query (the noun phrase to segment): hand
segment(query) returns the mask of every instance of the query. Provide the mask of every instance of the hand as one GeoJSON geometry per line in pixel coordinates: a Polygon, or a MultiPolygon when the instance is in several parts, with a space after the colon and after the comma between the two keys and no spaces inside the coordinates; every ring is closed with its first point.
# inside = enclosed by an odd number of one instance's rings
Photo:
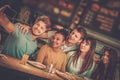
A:
{"type": "Polygon", "coordinates": [[[64,29],[63,26],[59,25],[54,25],[54,28],[58,29],[61,30],[59,29],[64,29]]]}
{"type": "Polygon", "coordinates": [[[21,24],[19,24],[19,28],[23,34],[25,34],[29,32],[30,28],[29,26],[21,24]]]}
{"type": "Polygon", "coordinates": [[[51,73],[55,74],[53,73],[56,73],[56,69],[54,67],[51,72],[51,73]]]}
{"type": "Polygon", "coordinates": [[[77,77],[79,76],[66,72],[64,73],[57,70],[56,69],[56,74],[65,79],[66,80],[86,80],[81,77],[77,77]]]}
{"type": "Polygon", "coordinates": [[[65,79],[66,77],[67,79],[67,75],[64,73],[57,70],[56,69],[56,74],[61,77],[65,79]]]}
{"type": "Polygon", "coordinates": [[[68,80],[76,80],[76,79],[75,75],[70,73],[66,72],[66,74],[68,77],[67,76],[68,80]]]}
{"type": "Polygon", "coordinates": [[[8,5],[5,5],[0,8],[0,12],[2,12],[7,8],[12,8],[8,5]]]}
{"type": "Polygon", "coordinates": [[[77,75],[66,72],[66,74],[67,74],[69,79],[68,80],[89,80],[87,78],[85,79],[83,77],[77,76],[77,75]]]}
{"type": "Polygon", "coordinates": [[[62,78],[66,80],[71,80],[69,76],[65,73],[61,72],[57,70],[56,69],[56,74],[62,78]]]}
{"type": "Polygon", "coordinates": [[[0,58],[5,59],[7,59],[7,55],[6,57],[5,55],[0,53],[0,58]]]}

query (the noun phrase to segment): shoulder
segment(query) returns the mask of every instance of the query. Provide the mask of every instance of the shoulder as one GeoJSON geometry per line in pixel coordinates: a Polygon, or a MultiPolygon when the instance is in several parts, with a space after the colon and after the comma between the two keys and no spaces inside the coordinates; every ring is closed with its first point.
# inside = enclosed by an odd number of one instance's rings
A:
{"type": "Polygon", "coordinates": [[[52,48],[47,44],[46,44],[42,46],[41,49],[45,49],[47,51],[52,48]]]}
{"type": "Polygon", "coordinates": [[[19,37],[19,36],[21,33],[18,27],[20,27],[18,25],[14,24],[15,28],[15,30],[13,32],[9,33],[13,36],[19,37]]]}
{"type": "Polygon", "coordinates": [[[77,52],[75,51],[71,51],[67,53],[67,56],[72,56],[77,52]]]}
{"type": "Polygon", "coordinates": [[[54,35],[56,31],[48,31],[48,38],[50,38],[54,35]]]}
{"type": "Polygon", "coordinates": [[[65,52],[61,50],[61,53],[60,54],[66,58],[67,56],[65,52]]]}

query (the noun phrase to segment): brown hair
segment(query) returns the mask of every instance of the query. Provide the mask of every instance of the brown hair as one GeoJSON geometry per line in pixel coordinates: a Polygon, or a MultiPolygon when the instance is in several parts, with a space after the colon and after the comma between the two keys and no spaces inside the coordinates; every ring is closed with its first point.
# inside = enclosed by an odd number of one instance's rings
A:
{"type": "Polygon", "coordinates": [[[42,16],[40,16],[35,22],[35,23],[39,21],[43,21],[46,25],[47,29],[48,28],[51,26],[51,22],[49,17],[44,15],[42,16]]]}
{"type": "Polygon", "coordinates": [[[82,35],[82,40],[86,35],[87,37],[87,33],[86,30],[82,27],[76,27],[78,28],[74,28],[82,35]]]}
{"type": "MultiPolygon", "coordinates": [[[[91,45],[90,44],[90,48],[87,54],[84,59],[81,69],[80,69],[79,73],[83,73],[85,71],[90,67],[92,66],[94,53],[95,53],[96,44],[96,40],[94,38],[90,37],[85,37],[83,41],[87,41],[86,42],[90,41],[91,45]]],[[[81,53],[80,49],[79,48],[73,57],[73,63],[75,64],[79,57],[81,53]]]]}
{"type": "Polygon", "coordinates": [[[96,80],[97,77],[97,80],[114,80],[115,76],[115,72],[117,64],[117,52],[113,49],[109,48],[105,48],[104,52],[104,54],[107,50],[109,54],[109,61],[108,66],[109,67],[105,68],[105,65],[101,59],[100,64],[99,62],[98,66],[94,71],[91,76],[92,79],[95,80],[96,80]]]}
{"type": "Polygon", "coordinates": [[[68,31],[65,30],[65,29],[61,29],[59,30],[55,33],[59,33],[63,35],[64,39],[65,41],[68,35],[68,31]]]}

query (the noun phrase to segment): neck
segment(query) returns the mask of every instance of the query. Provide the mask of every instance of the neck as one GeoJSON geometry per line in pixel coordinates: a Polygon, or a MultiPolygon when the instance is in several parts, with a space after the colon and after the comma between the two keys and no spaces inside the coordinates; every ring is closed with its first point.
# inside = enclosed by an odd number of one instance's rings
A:
{"type": "Polygon", "coordinates": [[[105,63],[107,64],[103,64],[105,65],[105,69],[109,68],[108,67],[108,63],[105,63]]]}
{"type": "Polygon", "coordinates": [[[54,52],[58,52],[62,49],[58,48],[53,48],[53,49],[54,52]]]}
{"type": "Polygon", "coordinates": [[[30,36],[33,41],[37,39],[37,36],[33,35],[31,31],[30,32],[30,36]]]}
{"type": "Polygon", "coordinates": [[[86,53],[82,52],[80,56],[81,57],[84,59],[86,55],[86,53]]]}
{"type": "Polygon", "coordinates": [[[65,44],[65,45],[70,46],[75,45],[71,43],[66,41],[65,44]]]}

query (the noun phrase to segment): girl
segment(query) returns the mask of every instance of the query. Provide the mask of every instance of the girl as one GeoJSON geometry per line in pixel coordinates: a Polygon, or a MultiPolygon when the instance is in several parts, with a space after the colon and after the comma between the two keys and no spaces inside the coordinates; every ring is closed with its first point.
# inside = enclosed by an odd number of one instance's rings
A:
{"type": "MultiPolygon", "coordinates": [[[[80,76],[82,75],[86,77],[89,77],[90,76],[94,65],[93,62],[93,56],[95,52],[96,42],[96,40],[91,37],[86,37],[86,39],[85,37],[83,41],[82,41],[78,50],[73,52],[69,52],[67,55],[68,61],[67,62],[66,71],[73,74],[80,76]]],[[[59,72],[58,70],[56,73],[61,76],[67,79],[69,78],[66,78],[70,75],[65,73],[64,74],[59,72]],[[67,77],[65,76],[68,75],[67,77]]]]}
{"type": "Polygon", "coordinates": [[[115,50],[111,49],[107,49],[109,48],[105,49],[103,58],[98,65],[98,66],[93,73],[91,77],[93,80],[114,80],[115,76],[115,73],[117,61],[117,52],[115,50]]]}

